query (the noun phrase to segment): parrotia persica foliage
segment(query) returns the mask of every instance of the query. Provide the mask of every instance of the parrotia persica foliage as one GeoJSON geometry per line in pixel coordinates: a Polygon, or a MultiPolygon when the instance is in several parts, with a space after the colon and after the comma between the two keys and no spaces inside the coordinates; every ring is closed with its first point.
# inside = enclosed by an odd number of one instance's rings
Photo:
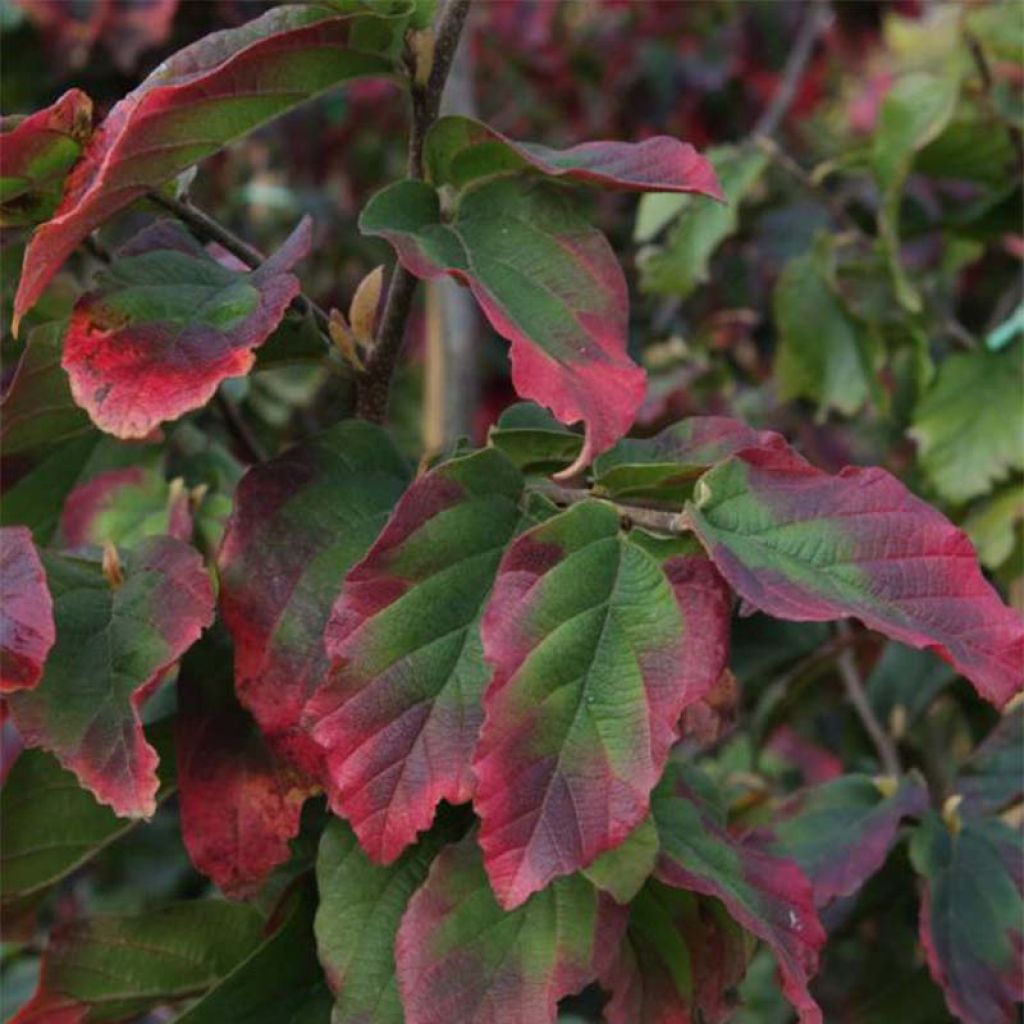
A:
{"type": "MultiPolygon", "coordinates": [[[[998,274],[1020,239],[1001,221],[1021,193],[999,169],[1014,160],[1014,98],[1024,75],[998,5],[942,13],[945,73],[902,70],[898,46],[876,94],[857,99],[858,156],[799,181],[837,222],[788,253],[769,300],[776,377],[763,377],[760,404],[803,399],[847,417],[871,407],[889,433],[910,432],[922,457],[907,473],[839,462],[822,432],[757,430],[725,412],[758,350],[743,310],[722,306],[695,331],[693,365],[734,351],[705,404],[692,367],[680,391],[638,337],[621,257],[601,229],[600,192],[645,192],[636,223],[642,291],[664,303],[658,327],[714,286],[716,252],[745,230],[748,204],[774,202],[775,133],[835,33],[811,6],[785,103],[755,135],[705,152],[666,134],[556,148],[516,139],[476,119],[435,113],[468,4],[457,0],[322,0],[274,8],[186,45],[112,106],[70,88],[48,108],[1,123],[0,209],[12,252],[24,251],[12,307],[1,438],[10,467],[0,530],[0,690],[4,704],[2,913],[13,938],[49,929],[35,990],[14,1018],[21,1024],[131,1020],[168,1005],[187,1023],[300,1020],[320,1024],[554,1024],[567,1000],[611,1024],[753,1021],[784,999],[802,1023],[870,1018],[857,1001],[872,987],[875,1020],[1012,1024],[1024,993],[1021,804],[1024,793],[1024,620],[1005,600],[1021,511],[1020,314],[1000,304],[982,346],[936,296],[991,245],[987,273],[998,274]],[[358,231],[395,256],[388,287],[373,271],[347,319],[310,301],[334,272],[315,205],[264,255],[191,205],[185,171],[315,96],[365,78],[413,94],[409,175],[357,203],[358,231]],[[513,404],[477,446],[464,441],[425,454],[381,416],[416,282],[453,278],[508,349],[513,404]],[[960,181],[957,235],[908,246],[907,186],[916,174],[923,207],[945,201],[929,178],[960,181]],[[75,898],[66,880],[142,856],[132,839],[152,831],[132,901],[75,898]],[[849,172],[877,202],[871,218],[820,182],[849,172]],[[184,888],[168,831],[178,829],[191,866],[213,885],[184,888]],[[945,361],[938,340],[951,330],[963,350],[945,361]],[[948,247],[924,271],[924,245],[948,247]]],[[[71,66],[102,40],[125,69],[168,36],[177,5],[98,1],[89,17],[27,0],[21,5],[71,66]]],[[[493,4],[469,20],[476,59],[493,66],[493,46],[524,11],[493,4]]],[[[654,32],[671,5],[600,5],[595,10],[654,32]]],[[[557,4],[540,5],[529,25],[559,68],[557,4]]]]}

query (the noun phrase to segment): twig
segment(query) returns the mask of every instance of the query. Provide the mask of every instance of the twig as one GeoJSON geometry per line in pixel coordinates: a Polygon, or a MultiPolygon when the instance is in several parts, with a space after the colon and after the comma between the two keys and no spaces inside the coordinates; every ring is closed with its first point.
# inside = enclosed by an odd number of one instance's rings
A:
{"type": "MultiPolygon", "coordinates": [[[[846,646],[837,657],[837,667],[849,700],[874,745],[883,769],[888,776],[899,776],[902,770],[896,746],[892,738],[880,724],[868,700],[861,675],[857,666],[853,650],[846,646]]],[[[838,637],[848,643],[852,637],[852,630],[847,622],[842,621],[837,624],[836,631],[838,637]]]]}
{"type": "MultiPolygon", "coordinates": [[[[360,416],[374,422],[382,422],[386,416],[391,381],[403,343],[417,279],[397,262],[392,277],[374,351],[366,370],[359,378],[357,389],[357,411],[360,416]]],[[[438,116],[443,91],[469,9],[470,0],[448,0],[439,17],[435,33],[431,68],[425,82],[416,81],[416,68],[412,67],[412,121],[409,140],[408,174],[411,179],[423,179],[423,148],[428,130],[438,116]]]]}
{"type": "Polygon", "coordinates": [[[1018,170],[1024,169],[1024,135],[1019,126],[1007,120],[1000,115],[992,96],[994,85],[992,73],[983,49],[978,40],[973,35],[968,35],[967,40],[972,59],[981,79],[982,89],[990,112],[994,119],[1005,127],[1015,154],[1018,170]]]}
{"type": "MultiPolygon", "coordinates": [[[[195,233],[201,240],[215,242],[252,268],[258,267],[266,258],[262,252],[246,242],[208,214],[189,202],[177,199],[153,190],[147,196],[151,201],[169,211],[195,233]]],[[[329,318],[322,308],[303,294],[296,299],[296,304],[302,313],[311,313],[324,336],[329,339],[329,318]]]]}
{"type": "Polygon", "coordinates": [[[819,0],[808,0],[808,9],[782,72],[779,86],[769,105],[760,116],[751,133],[753,137],[773,137],[796,97],[797,91],[818,39],[831,23],[832,13],[829,6],[819,0]]]}
{"type": "Polygon", "coordinates": [[[685,512],[668,510],[641,502],[623,502],[610,500],[585,488],[571,488],[560,485],[550,480],[537,481],[534,488],[561,507],[566,507],[590,499],[604,500],[613,505],[627,525],[634,525],[670,534],[682,534],[690,531],[689,521],[685,512]]]}
{"type": "Polygon", "coordinates": [[[258,440],[252,432],[235,405],[222,391],[217,391],[215,401],[227,428],[233,439],[250,463],[260,464],[266,461],[266,453],[258,440]]]}

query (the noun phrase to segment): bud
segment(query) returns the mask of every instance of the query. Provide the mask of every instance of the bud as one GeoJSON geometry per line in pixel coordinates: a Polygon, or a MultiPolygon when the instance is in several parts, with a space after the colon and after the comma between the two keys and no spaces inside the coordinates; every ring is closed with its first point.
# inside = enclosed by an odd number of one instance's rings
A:
{"type": "Polygon", "coordinates": [[[104,545],[102,560],[102,568],[103,574],[111,588],[116,589],[120,587],[124,581],[123,567],[116,547],[109,539],[104,545]]]}

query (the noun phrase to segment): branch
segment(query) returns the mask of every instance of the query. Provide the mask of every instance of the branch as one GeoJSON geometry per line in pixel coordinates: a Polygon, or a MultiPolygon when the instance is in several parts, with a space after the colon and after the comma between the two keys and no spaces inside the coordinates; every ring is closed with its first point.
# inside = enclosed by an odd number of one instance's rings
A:
{"type": "Polygon", "coordinates": [[[780,85],[773,98],[756,123],[751,133],[752,137],[773,137],[796,97],[797,91],[818,40],[831,23],[833,15],[829,5],[818,0],[808,0],[808,11],[802,23],[781,75],[780,85]]]}
{"type": "MultiPolygon", "coordinates": [[[[151,191],[146,198],[170,212],[189,228],[202,241],[215,242],[253,269],[257,268],[266,258],[262,252],[248,243],[190,202],[176,199],[156,191],[151,191]]],[[[297,297],[294,303],[302,313],[312,315],[329,345],[329,318],[322,308],[304,294],[297,297]]]]}
{"type": "MultiPolygon", "coordinates": [[[[849,700],[874,745],[884,771],[888,776],[899,776],[902,770],[896,746],[892,738],[880,724],[868,700],[861,675],[857,666],[853,650],[846,646],[840,653],[837,659],[837,667],[849,700]]],[[[847,644],[852,640],[852,629],[846,621],[840,621],[836,628],[837,636],[847,644]]]]}
{"type": "Polygon", "coordinates": [[[219,389],[215,396],[216,405],[221,414],[229,433],[249,462],[256,464],[265,462],[267,457],[263,447],[247,425],[238,409],[230,398],[219,389]]]}
{"type": "MultiPolygon", "coordinates": [[[[383,422],[386,416],[391,381],[403,343],[417,280],[400,262],[396,262],[373,354],[365,371],[359,379],[357,393],[357,414],[373,422],[383,422]]],[[[413,179],[423,179],[423,150],[427,132],[437,118],[444,88],[470,6],[470,0],[448,0],[439,17],[435,31],[431,65],[425,81],[417,80],[423,69],[415,65],[412,69],[412,123],[410,131],[408,158],[408,176],[413,179]]],[[[418,66],[422,53],[414,61],[418,66]]]]}
{"type": "Polygon", "coordinates": [[[550,480],[536,482],[534,489],[543,494],[560,507],[567,507],[589,499],[603,500],[615,507],[626,526],[638,526],[670,534],[682,534],[691,531],[685,511],[669,511],[662,507],[641,502],[629,503],[612,501],[585,488],[573,488],[562,486],[550,480]]]}

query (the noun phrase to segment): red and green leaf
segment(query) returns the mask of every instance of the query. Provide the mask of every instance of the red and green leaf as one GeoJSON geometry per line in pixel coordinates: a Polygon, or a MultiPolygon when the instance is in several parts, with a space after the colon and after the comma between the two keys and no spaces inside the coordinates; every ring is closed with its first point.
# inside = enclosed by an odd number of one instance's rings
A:
{"type": "Polygon", "coordinates": [[[1015,706],[998,723],[958,772],[954,785],[955,791],[963,797],[962,811],[966,814],[999,814],[1024,799],[1024,707],[1015,706]]]}
{"type": "Polygon", "coordinates": [[[192,516],[188,496],[180,480],[170,485],[152,468],[139,465],[105,471],[73,489],[65,500],[60,520],[59,537],[66,548],[76,549],[88,546],[101,546],[108,542],[131,546],[144,536],[166,534],[187,542],[192,537],[192,516]]]}
{"type": "Polygon", "coordinates": [[[0,120],[0,226],[6,228],[36,224],[48,218],[59,202],[66,175],[77,160],[91,133],[92,125],[92,100],[80,89],[70,89],[49,107],[23,118],[6,117],[0,120]]]}
{"type": "Polygon", "coordinates": [[[102,801],[123,816],[149,817],[155,809],[157,754],[144,737],[139,714],[142,705],[161,680],[165,671],[196,641],[213,616],[213,596],[209,578],[198,552],[179,541],[165,537],[150,537],[123,555],[123,581],[113,586],[98,563],[52,554],[43,557],[54,605],[57,638],[41,681],[33,690],[11,695],[9,702],[13,718],[27,745],[47,748],[102,801]]]}
{"type": "Polygon", "coordinates": [[[770,828],[772,850],[798,863],[812,883],[816,905],[823,906],[836,898],[853,894],[880,868],[898,838],[900,823],[906,817],[921,817],[928,808],[928,794],[921,782],[914,778],[876,780],[864,775],[849,774],[828,783],[802,791],[789,800],[777,811],[770,828]]]}
{"type": "Polygon", "coordinates": [[[690,145],[666,136],[656,136],[637,143],[610,141],[592,141],[560,150],[533,143],[516,142],[487,125],[467,117],[447,116],[434,123],[427,137],[424,154],[430,179],[437,186],[448,185],[461,188],[482,177],[525,170],[535,170],[546,176],[618,190],[649,192],[697,192],[722,201],[724,196],[711,163],[690,145]]]}
{"type": "Polygon", "coordinates": [[[396,974],[395,951],[396,935],[410,899],[426,878],[431,862],[448,836],[444,827],[436,828],[389,866],[374,864],[367,856],[352,830],[342,820],[332,819],[321,837],[316,869],[320,900],[316,915],[315,928],[319,957],[336,1000],[332,1018],[333,1024],[405,1024],[396,974]]]}
{"type": "Polygon", "coordinates": [[[815,974],[826,935],[815,912],[812,885],[795,862],[770,854],[754,844],[737,841],[726,831],[724,817],[702,775],[673,761],[651,801],[661,848],[654,877],[665,884],[721,900],[734,920],[768,945],[777,960],[784,993],[799,1015],[801,1024],[821,1024],[822,1013],[808,989],[809,979],[815,974]]]}
{"type": "Polygon", "coordinates": [[[55,641],[54,609],[45,571],[29,530],[25,526],[0,527],[0,693],[7,694],[36,687],[42,677],[45,663],[55,641]]]}
{"type": "Polygon", "coordinates": [[[253,896],[271,871],[290,857],[289,841],[298,833],[302,806],[312,789],[307,778],[272,752],[249,714],[239,706],[234,695],[230,645],[221,642],[215,634],[209,634],[184,657],[179,674],[176,737],[177,771],[182,835],[192,863],[233,899],[253,896]]]}
{"type": "Polygon", "coordinates": [[[559,879],[511,912],[504,911],[495,899],[473,836],[443,850],[432,865],[427,880],[411,900],[400,927],[395,950],[406,1024],[555,1024],[558,999],[580,990],[604,971],[619,942],[629,912],[578,875],[559,879]]]}
{"type": "Polygon", "coordinates": [[[741,927],[735,923],[719,901],[703,897],[651,880],[632,903],[628,929],[613,964],[601,978],[602,986],[613,994],[603,1013],[609,1024],[691,1024],[695,1019],[711,1024],[724,1024],[736,1010],[729,993],[744,978],[751,952],[751,940],[741,927]]]}
{"type": "Polygon", "coordinates": [[[595,467],[595,486],[616,497],[648,498],[679,502],[691,496],[694,482],[703,472],[732,455],[748,449],[781,449],[787,447],[783,436],[771,431],[758,431],[735,419],[711,416],[687,418],[671,425],[653,437],[641,439],[626,438],[596,460],[595,467]]]}
{"type": "Polygon", "coordinates": [[[142,438],[162,423],[206,404],[224,379],[247,374],[255,360],[254,350],[271,335],[300,289],[298,280],[288,271],[310,251],[312,223],[306,217],[280,249],[252,273],[238,273],[219,264],[181,226],[167,220],[156,223],[123,247],[100,275],[97,289],[76,302],[62,356],[75,401],[85,409],[98,427],[121,438],[142,438]]]}
{"type": "Polygon", "coordinates": [[[1010,1024],[1018,1020],[1018,1005],[1024,998],[1024,850],[1019,833],[998,820],[969,821],[951,830],[935,812],[926,817],[911,839],[911,862],[924,881],[919,932],[933,980],[943,989],[949,1009],[965,1024],[1010,1024]]]}
{"type": "Polygon", "coordinates": [[[504,549],[520,522],[521,474],[498,450],[487,449],[444,464],[418,479],[400,500],[386,527],[365,557],[349,571],[326,630],[326,650],[331,662],[331,674],[306,707],[306,724],[326,754],[328,793],[333,809],[350,822],[371,859],[388,864],[430,824],[439,800],[460,804],[470,799],[475,784],[470,765],[483,715],[481,701],[489,676],[481,642],[479,621],[504,549]]]}
{"type": "Polygon", "coordinates": [[[328,665],[323,634],[347,572],[368,550],[409,481],[408,468],[384,430],[365,422],[348,420],[296,446],[271,461],[250,469],[237,488],[234,510],[218,556],[221,583],[220,600],[224,621],[235,640],[235,685],[241,703],[252,713],[276,749],[319,778],[323,752],[299,726],[304,706],[326,677],[328,665]]]}
{"type": "Polygon", "coordinates": [[[484,651],[495,672],[485,697],[485,719],[473,766],[478,782],[475,804],[482,821],[480,840],[491,881],[502,906],[515,907],[556,877],[576,871],[624,841],[648,812],[650,791],[659,778],[684,708],[710,691],[723,665],[704,661],[705,639],[690,628],[711,623],[712,636],[718,635],[719,595],[703,588],[702,571],[668,541],[657,557],[620,535],[618,514],[610,505],[586,501],[522,535],[505,554],[483,622],[484,651]]]}
{"type": "Polygon", "coordinates": [[[781,451],[746,451],[715,468],[701,479],[689,514],[697,532],[722,574],[747,602],[770,615],[800,621],[820,621],[854,615],[870,627],[916,648],[932,648],[973,682],[983,697],[1000,707],[1020,689],[1024,659],[1024,619],[1005,605],[983,576],[969,538],[884,470],[848,467],[835,477],[781,451]]]}
{"type": "Polygon", "coordinates": [[[326,5],[283,5],[246,24],[206,36],[172,56],[113,108],[93,136],[69,180],[55,217],[38,229],[25,253],[24,268],[15,302],[15,324],[34,304],[76,246],[91,232],[118,211],[266,121],[345,80],[364,75],[392,73],[393,61],[382,53],[359,49],[351,40],[353,17],[337,15],[326,5]]]}
{"type": "Polygon", "coordinates": [[[45,953],[38,990],[30,1002],[14,1017],[15,1024],[79,1024],[86,1021],[113,1021],[135,1018],[160,1005],[202,993],[226,975],[258,946],[264,921],[251,907],[210,900],[192,900],[133,917],[100,916],[57,926],[52,933],[45,953]]]}
{"type": "Polygon", "coordinates": [[[512,381],[517,393],[549,407],[562,423],[584,422],[587,441],[576,461],[559,475],[571,476],[622,437],[632,424],[646,391],[645,374],[626,353],[628,300],[623,274],[607,240],[582,217],[570,193],[554,184],[515,174],[488,180],[461,193],[451,214],[442,214],[438,193],[424,182],[402,181],[377,194],[363,210],[359,224],[364,233],[390,241],[404,267],[419,278],[433,279],[448,275],[468,285],[494,329],[511,342],[512,381]]]}

